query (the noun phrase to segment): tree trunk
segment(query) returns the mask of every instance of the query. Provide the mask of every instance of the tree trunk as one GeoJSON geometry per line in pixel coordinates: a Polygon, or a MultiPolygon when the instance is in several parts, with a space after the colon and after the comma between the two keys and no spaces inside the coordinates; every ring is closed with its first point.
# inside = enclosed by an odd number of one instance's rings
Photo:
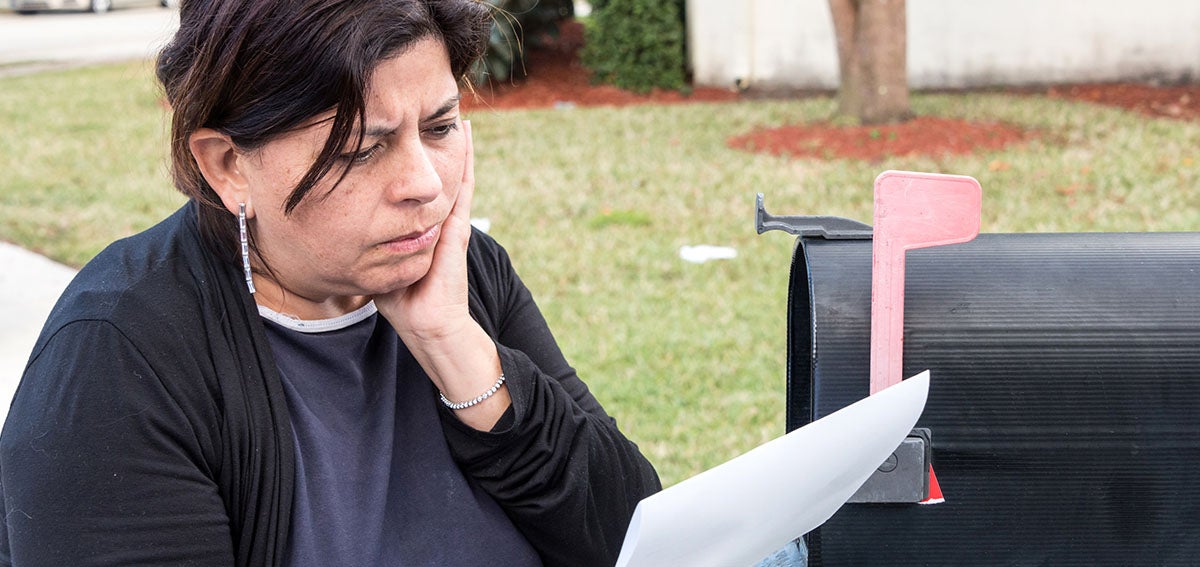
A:
{"type": "Polygon", "coordinates": [[[906,0],[829,0],[834,25],[841,78],[839,93],[839,114],[853,117],[865,124],[903,121],[911,117],[906,62],[906,0]]]}

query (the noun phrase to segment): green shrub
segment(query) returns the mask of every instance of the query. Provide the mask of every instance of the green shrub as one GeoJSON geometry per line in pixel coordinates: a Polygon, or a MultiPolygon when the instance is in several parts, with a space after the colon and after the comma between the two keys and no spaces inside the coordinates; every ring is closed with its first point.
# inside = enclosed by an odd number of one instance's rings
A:
{"type": "Polygon", "coordinates": [[[487,0],[493,7],[494,20],[485,57],[472,69],[472,78],[477,85],[490,80],[504,81],[525,76],[526,68],[524,58],[525,49],[530,43],[547,34],[552,35],[557,33],[557,23],[574,15],[573,0],[487,0]]]}
{"type": "Polygon", "coordinates": [[[583,64],[593,71],[596,80],[614,84],[622,88],[642,92],[655,88],[682,89],[685,85],[685,36],[681,0],[605,0],[599,9],[594,9],[590,22],[585,29],[585,43],[582,54],[583,64]]]}

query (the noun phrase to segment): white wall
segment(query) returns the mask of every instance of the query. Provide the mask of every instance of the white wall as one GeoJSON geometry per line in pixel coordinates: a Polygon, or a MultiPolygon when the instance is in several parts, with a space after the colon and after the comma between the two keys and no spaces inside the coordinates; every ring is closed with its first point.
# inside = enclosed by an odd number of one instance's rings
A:
{"type": "Polygon", "coordinates": [[[837,68],[836,47],[827,0],[687,0],[689,58],[695,84],[709,86],[734,86],[737,80],[749,81],[752,86],[827,87],[836,85],[837,68]]]}
{"type": "MultiPolygon", "coordinates": [[[[908,72],[910,86],[915,88],[980,86],[1118,80],[1200,80],[1200,0],[908,0],[908,72]]],[[[738,78],[752,87],[835,88],[838,81],[835,43],[827,0],[687,0],[689,58],[697,85],[732,86],[738,78]]]]}

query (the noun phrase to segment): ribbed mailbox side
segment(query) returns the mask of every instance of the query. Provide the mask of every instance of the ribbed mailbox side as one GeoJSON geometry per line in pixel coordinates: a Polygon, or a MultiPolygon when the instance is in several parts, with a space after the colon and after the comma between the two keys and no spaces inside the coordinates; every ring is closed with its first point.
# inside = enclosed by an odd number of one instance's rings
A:
{"type": "MultiPolygon", "coordinates": [[[[966,244],[912,251],[907,255],[904,376],[931,369],[931,393],[919,426],[933,430],[933,463],[947,501],[938,505],[848,505],[808,538],[814,564],[843,565],[885,564],[924,565],[1003,564],[1095,565],[1100,564],[1193,564],[1200,555],[1200,233],[985,234],[966,244]]],[[[835,411],[869,394],[871,240],[800,239],[793,262],[789,305],[788,430],[835,411]]]]}

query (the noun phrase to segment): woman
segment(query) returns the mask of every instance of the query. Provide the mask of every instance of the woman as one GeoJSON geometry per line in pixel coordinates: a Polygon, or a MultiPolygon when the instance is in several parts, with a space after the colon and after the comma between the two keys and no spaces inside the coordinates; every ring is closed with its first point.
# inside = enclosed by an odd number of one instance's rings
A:
{"type": "Polygon", "coordinates": [[[35,347],[0,438],[0,463],[5,519],[0,560],[15,565],[161,564],[212,565],[612,565],[636,502],[661,487],[652,467],[617,428],[564,359],[501,246],[468,225],[474,183],[470,126],[460,116],[458,80],[481,54],[491,19],[484,4],[468,0],[198,0],[182,4],[180,30],[159,57],[158,74],[172,108],[173,180],[190,202],[156,227],[110,246],[83,269],[58,303],[35,347]]]}

